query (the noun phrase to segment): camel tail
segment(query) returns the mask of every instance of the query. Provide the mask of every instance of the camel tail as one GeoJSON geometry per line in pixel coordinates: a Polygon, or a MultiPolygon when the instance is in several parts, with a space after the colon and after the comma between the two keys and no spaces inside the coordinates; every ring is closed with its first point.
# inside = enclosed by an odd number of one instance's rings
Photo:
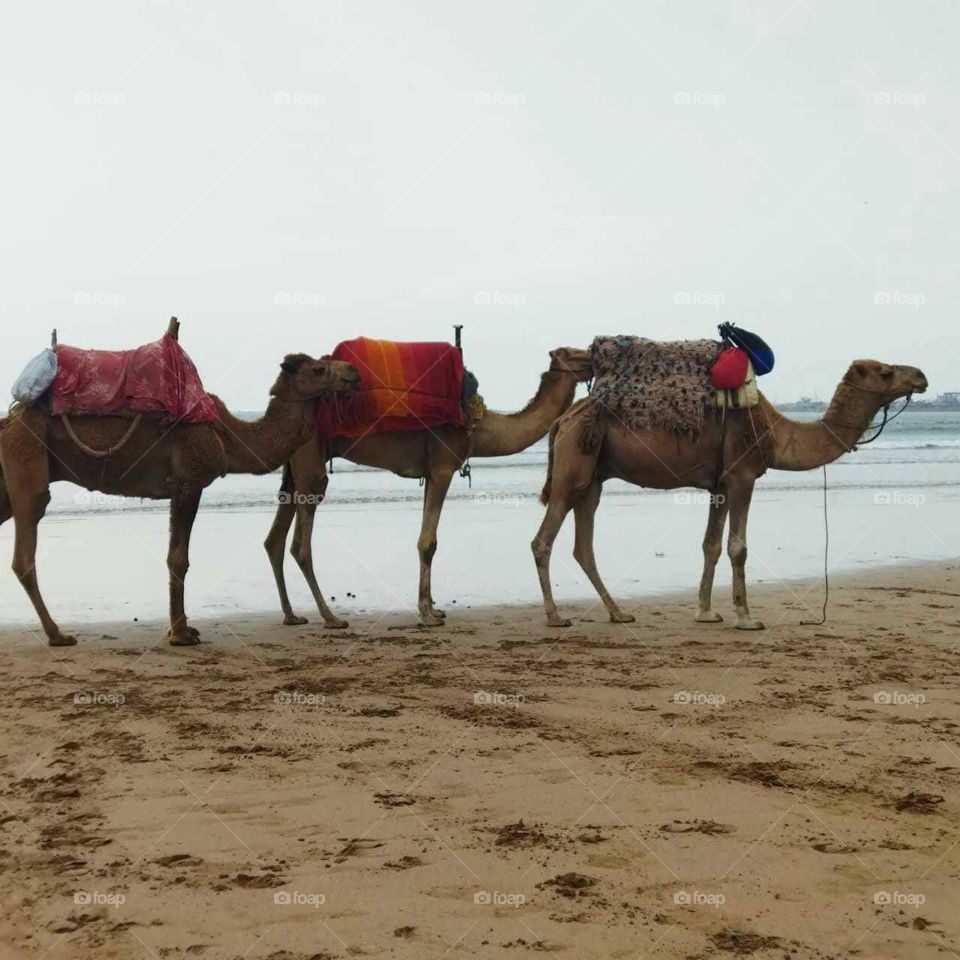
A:
{"type": "Polygon", "coordinates": [[[294,492],[294,484],[292,476],[292,469],[290,463],[288,462],[284,464],[280,488],[280,503],[289,502],[289,498],[291,498],[294,492]]]}
{"type": "Polygon", "coordinates": [[[559,417],[552,425],[549,432],[548,449],[548,459],[546,480],[540,495],[540,503],[546,505],[549,501],[551,493],[554,452],[554,444],[560,421],[559,417]]]}

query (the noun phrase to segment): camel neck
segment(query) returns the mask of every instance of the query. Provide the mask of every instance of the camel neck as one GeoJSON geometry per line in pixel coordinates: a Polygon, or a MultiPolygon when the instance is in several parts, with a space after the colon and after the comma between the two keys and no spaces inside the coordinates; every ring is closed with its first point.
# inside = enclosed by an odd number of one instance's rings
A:
{"type": "Polygon", "coordinates": [[[567,410],[573,401],[577,380],[574,375],[565,371],[547,371],[542,376],[537,393],[524,408],[514,413],[500,413],[488,410],[476,425],[473,436],[472,455],[479,457],[505,456],[522,451],[546,435],[555,419],[567,410]]]}
{"type": "Polygon", "coordinates": [[[883,399],[880,395],[858,390],[842,382],[837,388],[823,417],[812,423],[795,422],[773,410],[774,455],[771,467],[784,470],[807,470],[828,464],[853,449],[883,404],[883,399]]]}
{"type": "Polygon", "coordinates": [[[262,474],[271,472],[283,465],[296,450],[310,439],[314,430],[314,404],[310,402],[286,400],[274,397],[270,401],[263,417],[254,421],[242,420],[234,416],[218,401],[219,429],[227,455],[230,473],[262,474]]]}

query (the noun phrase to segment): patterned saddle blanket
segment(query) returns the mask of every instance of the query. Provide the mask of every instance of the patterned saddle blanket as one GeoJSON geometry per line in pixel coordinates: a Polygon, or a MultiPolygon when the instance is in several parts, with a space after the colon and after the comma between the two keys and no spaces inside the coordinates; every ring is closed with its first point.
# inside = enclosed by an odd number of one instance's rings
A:
{"type": "Polygon", "coordinates": [[[158,413],[178,421],[192,423],[212,422],[218,418],[214,399],[204,389],[196,368],[175,337],[167,334],[159,340],[127,351],[86,350],[65,345],[56,346],[56,372],[50,391],[50,407],[53,414],[89,414],[158,413]]]}
{"type": "Polygon", "coordinates": [[[331,439],[338,436],[354,437],[380,431],[414,431],[447,425],[468,426],[463,408],[464,370],[462,358],[456,347],[444,342],[399,342],[361,337],[338,344],[330,357],[352,363],[361,375],[361,386],[357,391],[319,403],[317,409],[317,430],[321,439],[331,439]]]}
{"type": "Polygon", "coordinates": [[[594,370],[594,384],[590,395],[596,419],[612,417],[629,429],[637,432],[653,430],[672,432],[695,439],[700,435],[705,412],[715,405],[715,392],[710,382],[710,370],[724,344],[714,340],[657,341],[631,336],[598,336],[589,347],[594,370]]]}

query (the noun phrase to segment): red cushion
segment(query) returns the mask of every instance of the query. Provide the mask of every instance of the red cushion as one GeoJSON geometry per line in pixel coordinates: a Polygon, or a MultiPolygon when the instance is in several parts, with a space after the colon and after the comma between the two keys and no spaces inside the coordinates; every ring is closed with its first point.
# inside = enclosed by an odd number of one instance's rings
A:
{"type": "Polygon", "coordinates": [[[712,386],[718,389],[735,389],[741,386],[747,378],[749,358],[747,352],[737,347],[730,347],[722,350],[711,368],[710,379],[712,386]]]}

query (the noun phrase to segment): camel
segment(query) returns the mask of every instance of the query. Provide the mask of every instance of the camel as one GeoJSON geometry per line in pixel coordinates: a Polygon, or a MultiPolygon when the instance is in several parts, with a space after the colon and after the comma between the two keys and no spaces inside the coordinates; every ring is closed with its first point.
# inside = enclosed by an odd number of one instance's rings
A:
{"type": "Polygon", "coordinates": [[[184,608],[184,583],[189,563],[189,540],[204,488],[226,473],[264,474],[280,467],[314,433],[314,399],[358,385],[360,376],[351,364],[317,360],[305,354],[286,355],[264,416],[254,423],[238,419],[215,397],[218,420],[209,424],[166,423],[159,419],[144,419],[132,429],[129,416],[70,416],[69,425],[37,404],[18,406],[0,425],[0,524],[13,517],[15,522],[14,571],[32,601],[51,646],[75,645],[77,638],[63,633],[50,615],[39,590],[35,565],[37,527],[50,500],[49,483],[66,479],[87,489],[112,494],[170,501],[170,534],[168,558],[170,605],[169,643],[179,647],[199,643],[199,632],[188,624],[184,608]],[[82,449],[68,434],[71,429],[87,450],[82,449]],[[91,452],[116,450],[108,456],[96,456],[91,452]]]}
{"type": "Polygon", "coordinates": [[[769,469],[800,471],[822,466],[853,450],[876,414],[897,399],[926,391],[927,379],[916,367],[889,365],[872,360],[857,360],[850,365],[821,420],[808,423],[796,422],[782,415],[761,395],[759,407],[727,411],[725,428],[719,418],[706,418],[700,437],[695,441],[656,431],[633,433],[611,417],[601,419],[601,433],[590,453],[583,450],[582,428],[591,400],[581,401],[560,418],[551,430],[547,479],[541,498],[548,510],[531,545],[541,586],[548,626],[567,627],[572,621],[559,616],[551,588],[549,566],[552,545],[571,507],[575,516],[574,556],[607,608],[612,623],[628,623],[636,618],[623,612],[604,586],[596,565],[593,546],[594,519],[604,480],[614,477],[639,485],[659,489],[694,487],[711,492],[708,523],[703,543],[704,566],[700,583],[696,622],[720,622],[723,616],[712,610],[712,587],[728,512],[730,516],[728,551],[733,573],[733,601],[739,630],[760,630],[765,625],[750,615],[745,580],[747,518],[755,481],[769,469]]]}
{"type": "Polygon", "coordinates": [[[520,411],[508,414],[486,410],[471,430],[453,426],[402,432],[372,432],[357,438],[337,438],[325,445],[315,437],[296,452],[285,470],[278,511],[264,544],[274,572],[286,625],[300,625],[308,621],[293,612],[286,588],[283,566],[285,541],[292,522],[297,519],[290,550],[309,586],[326,627],[345,628],[349,623],[336,616],[323,598],[313,567],[311,543],[315,511],[327,489],[326,461],[336,456],[364,466],[386,469],[404,478],[425,478],[422,525],[417,545],[420,563],[418,608],[420,625],[437,626],[444,624],[445,613],[434,605],[431,585],[432,563],[437,547],[437,533],[442,508],[453,476],[470,457],[502,457],[522,451],[546,435],[553,421],[571,406],[577,385],[593,375],[587,351],[577,348],[559,348],[550,352],[551,362],[533,399],[520,411]]]}

